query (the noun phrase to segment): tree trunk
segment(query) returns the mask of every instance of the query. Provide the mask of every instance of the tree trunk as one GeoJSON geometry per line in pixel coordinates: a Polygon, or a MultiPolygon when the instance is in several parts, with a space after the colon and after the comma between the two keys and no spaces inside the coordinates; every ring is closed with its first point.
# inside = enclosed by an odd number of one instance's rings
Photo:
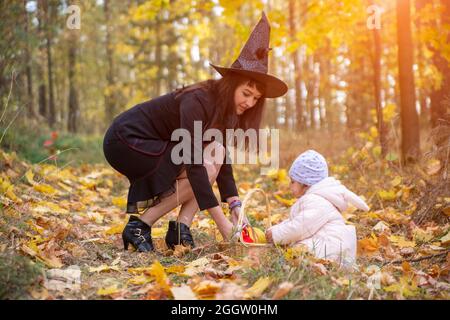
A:
{"type": "Polygon", "coordinates": [[[47,72],[49,92],[49,102],[48,123],[51,128],[53,128],[55,124],[56,118],[56,114],[54,98],[53,70],[52,51],[52,15],[52,11],[55,10],[53,2],[50,0],[44,0],[44,10],[46,18],[46,38],[47,60],[47,72]]]}
{"type": "Polygon", "coordinates": [[[418,117],[415,104],[415,89],[413,71],[413,49],[411,31],[410,0],[397,0],[397,28],[398,50],[399,72],[400,100],[401,105],[400,112],[401,117],[402,147],[402,160],[404,163],[415,162],[418,158],[420,154],[420,131],[418,117]]]}
{"type": "MultiPolygon", "coordinates": [[[[427,123],[430,118],[430,114],[429,109],[427,106],[427,93],[425,88],[418,88],[418,99],[420,107],[420,117],[422,123],[427,123]]],[[[418,76],[421,80],[425,77],[424,73],[425,67],[428,62],[423,53],[426,45],[418,40],[416,45],[417,55],[418,76]]],[[[416,0],[415,2],[416,16],[417,18],[415,22],[416,29],[418,34],[420,34],[423,27],[423,24],[420,11],[428,4],[433,0],[416,0]]]]}
{"type": "MultiPolygon", "coordinates": [[[[295,97],[296,119],[296,127],[297,131],[301,131],[305,129],[304,121],[303,116],[302,93],[301,78],[302,75],[301,64],[299,60],[299,51],[297,48],[292,54],[292,61],[294,65],[294,81],[295,97]]],[[[289,0],[289,25],[290,37],[292,41],[296,41],[296,36],[297,32],[296,23],[297,16],[296,15],[297,11],[296,2],[295,0],[289,0]]]]}
{"type": "Polygon", "coordinates": [[[381,148],[381,152],[383,159],[388,151],[387,149],[388,147],[386,139],[386,127],[384,123],[381,99],[381,54],[382,50],[380,33],[378,29],[374,27],[373,31],[374,43],[374,56],[373,60],[374,76],[374,94],[375,102],[377,117],[377,125],[378,129],[381,148]]]}
{"type": "Polygon", "coordinates": [[[70,30],[69,42],[68,47],[68,73],[69,87],[68,110],[68,121],[67,125],[68,131],[72,133],[76,133],[78,128],[79,108],[77,88],[75,78],[76,61],[77,37],[76,30],[70,30]]]}
{"type": "Polygon", "coordinates": [[[31,65],[32,61],[30,51],[30,47],[29,42],[30,37],[29,22],[28,13],[26,9],[27,0],[23,0],[24,6],[24,13],[25,33],[27,38],[27,42],[25,48],[25,61],[26,69],[25,67],[26,72],[27,88],[27,104],[28,116],[31,118],[36,118],[36,114],[34,106],[34,102],[33,85],[31,65]]]}
{"type": "Polygon", "coordinates": [[[161,28],[160,24],[161,24],[159,17],[156,17],[157,21],[155,29],[156,36],[155,53],[155,64],[157,68],[157,76],[155,80],[156,88],[155,96],[160,96],[162,91],[161,84],[162,86],[163,76],[163,69],[164,67],[162,63],[162,35],[160,30],[161,28]]]}
{"type": "Polygon", "coordinates": [[[116,114],[116,105],[115,90],[114,67],[114,63],[112,43],[111,17],[111,13],[110,0],[104,0],[104,9],[106,29],[106,52],[107,68],[106,77],[107,87],[104,94],[105,108],[106,124],[110,124],[116,114]]]}
{"type": "MultiPolygon", "coordinates": [[[[433,128],[437,126],[439,119],[443,119],[448,111],[447,109],[448,103],[445,103],[445,99],[450,98],[450,70],[449,63],[439,49],[433,48],[433,62],[436,67],[436,69],[440,71],[442,75],[442,81],[438,90],[434,91],[431,95],[431,125],[433,128]]],[[[445,30],[445,26],[450,27],[450,0],[441,0],[442,11],[441,20],[441,25],[436,27],[443,33],[447,32],[447,43],[450,43],[450,32],[446,31],[445,30]]]]}
{"type": "Polygon", "coordinates": [[[307,95],[306,102],[307,116],[309,120],[309,128],[314,128],[315,124],[314,117],[314,102],[315,80],[316,82],[314,63],[315,63],[313,55],[309,56],[306,62],[306,68],[304,68],[308,70],[308,73],[306,85],[307,95]]]}
{"type": "Polygon", "coordinates": [[[38,111],[41,116],[45,118],[47,117],[47,94],[46,85],[44,77],[45,61],[45,48],[43,44],[43,39],[45,36],[45,16],[44,5],[43,0],[39,0],[37,9],[38,27],[38,37],[40,42],[39,47],[39,61],[37,67],[37,72],[38,94],[38,111]]]}
{"type": "Polygon", "coordinates": [[[333,73],[331,61],[329,58],[322,59],[321,69],[322,73],[321,76],[322,86],[321,84],[322,91],[321,96],[323,96],[324,106],[324,115],[322,119],[324,128],[326,127],[329,132],[332,132],[334,125],[334,111],[332,91],[332,84],[330,80],[330,77],[333,73]]]}

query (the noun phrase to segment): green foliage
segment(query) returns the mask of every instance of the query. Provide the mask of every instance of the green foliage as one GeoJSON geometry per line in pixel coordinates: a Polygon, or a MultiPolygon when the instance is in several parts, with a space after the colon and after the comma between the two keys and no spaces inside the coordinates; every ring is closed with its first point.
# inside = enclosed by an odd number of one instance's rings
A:
{"type": "Polygon", "coordinates": [[[2,148],[9,152],[14,151],[23,158],[33,163],[46,162],[44,161],[55,162],[55,159],[51,156],[56,155],[56,162],[60,165],[64,165],[70,162],[73,164],[79,164],[84,162],[91,163],[95,163],[104,162],[102,147],[102,143],[103,137],[98,135],[94,136],[78,135],[67,133],[63,133],[56,138],[51,146],[45,148],[44,144],[47,140],[51,140],[52,132],[45,127],[39,127],[19,125],[14,124],[6,133],[1,145],[2,148]]]}
{"type": "Polygon", "coordinates": [[[26,298],[27,290],[33,284],[37,283],[39,276],[42,272],[40,266],[26,257],[15,255],[2,255],[0,257],[0,299],[4,300],[7,299],[17,299],[26,298]]]}

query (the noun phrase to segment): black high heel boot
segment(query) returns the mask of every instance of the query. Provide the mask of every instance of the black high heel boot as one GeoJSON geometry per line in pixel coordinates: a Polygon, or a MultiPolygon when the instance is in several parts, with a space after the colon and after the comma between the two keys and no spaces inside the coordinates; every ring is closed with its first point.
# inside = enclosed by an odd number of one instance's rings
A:
{"type": "Polygon", "coordinates": [[[122,237],[124,245],[124,250],[128,250],[129,243],[138,251],[141,252],[146,252],[153,251],[154,249],[151,236],[151,227],[138,218],[134,216],[130,216],[130,218],[122,233],[122,237]]]}
{"type": "Polygon", "coordinates": [[[169,226],[168,231],[165,238],[165,242],[170,249],[174,249],[175,245],[179,245],[181,244],[185,246],[189,246],[194,249],[195,245],[189,227],[183,223],[175,221],[169,221],[169,226]]]}

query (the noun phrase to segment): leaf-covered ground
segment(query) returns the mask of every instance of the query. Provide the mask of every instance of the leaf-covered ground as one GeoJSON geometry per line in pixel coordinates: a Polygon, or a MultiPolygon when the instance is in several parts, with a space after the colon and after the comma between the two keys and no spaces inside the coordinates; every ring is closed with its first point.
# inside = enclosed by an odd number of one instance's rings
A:
{"type": "MultiPolygon", "coordinates": [[[[430,162],[422,168],[417,167],[408,171],[379,158],[379,150],[369,143],[360,149],[351,148],[331,162],[331,172],[370,204],[371,210],[365,213],[351,209],[343,214],[347,222],[356,226],[358,235],[358,264],[352,271],[340,270],[332,262],[316,259],[300,249],[276,247],[247,249],[237,244],[223,244],[213,222],[205,211],[197,215],[192,228],[197,247],[193,250],[178,246],[175,251],[166,249],[164,242],[168,221],[176,217],[175,209],[153,226],[152,233],[157,249],[156,253],[141,253],[123,250],[121,232],[128,218],[124,213],[128,181],[109,167],[101,165],[84,165],[76,167],[60,167],[48,164],[31,165],[21,160],[13,153],[0,152],[0,200],[1,204],[0,235],[0,298],[57,299],[403,299],[448,299],[450,294],[449,273],[450,268],[449,235],[450,194],[433,197],[432,209],[439,216],[418,226],[412,220],[413,214],[423,203],[427,186],[440,167],[440,163],[430,162]]],[[[269,176],[260,176],[258,166],[236,166],[236,178],[241,196],[252,188],[258,187],[265,190],[270,199],[272,223],[277,223],[286,217],[293,201],[289,193],[286,170],[273,171],[269,176]]],[[[247,212],[252,224],[263,228],[269,216],[262,199],[255,196],[247,212]]]]}

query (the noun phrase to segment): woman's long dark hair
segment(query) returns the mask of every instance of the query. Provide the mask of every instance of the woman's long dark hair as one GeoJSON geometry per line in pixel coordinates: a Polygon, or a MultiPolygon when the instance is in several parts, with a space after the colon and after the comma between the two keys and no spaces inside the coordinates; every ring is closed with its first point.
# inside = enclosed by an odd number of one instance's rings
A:
{"type": "Polygon", "coordinates": [[[249,129],[259,130],[265,103],[265,85],[257,81],[235,72],[229,71],[220,80],[209,80],[205,81],[185,87],[176,91],[176,98],[177,98],[188,92],[198,89],[209,90],[215,98],[216,108],[211,123],[211,128],[219,129],[225,138],[225,129],[241,129],[245,131],[249,129]],[[247,109],[242,115],[237,115],[236,111],[236,107],[234,103],[234,95],[237,87],[246,82],[249,86],[254,86],[262,94],[253,108],[247,109]]]}

